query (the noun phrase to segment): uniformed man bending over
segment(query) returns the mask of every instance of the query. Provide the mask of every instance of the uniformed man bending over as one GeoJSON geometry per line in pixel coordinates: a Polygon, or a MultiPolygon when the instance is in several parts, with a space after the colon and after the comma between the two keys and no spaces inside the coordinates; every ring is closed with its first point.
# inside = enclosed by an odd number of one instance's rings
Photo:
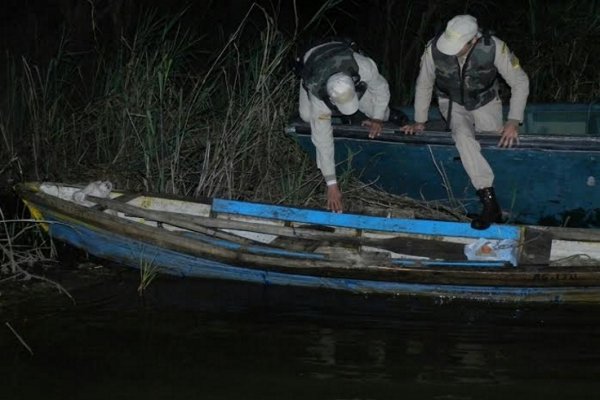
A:
{"type": "Polygon", "coordinates": [[[380,135],[384,121],[388,120],[390,113],[388,106],[391,97],[387,80],[380,74],[374,61],[354,50],[351,44],[345,41],[332,41],[314,47],[307,51],[303,58],[302,78],[299,97],[299,112],[302,119],[310,124],[312,141],[315,146],[317,166],[321,170],[327,185],[327,208],[335,212],[342,212],[343,208],[342,195],[336,179],[333,132],[331,122],[332,112],[350,116],[360,110],[369,118],[361,123],[369,129],[369,137],[374,138],[380,135]]]}

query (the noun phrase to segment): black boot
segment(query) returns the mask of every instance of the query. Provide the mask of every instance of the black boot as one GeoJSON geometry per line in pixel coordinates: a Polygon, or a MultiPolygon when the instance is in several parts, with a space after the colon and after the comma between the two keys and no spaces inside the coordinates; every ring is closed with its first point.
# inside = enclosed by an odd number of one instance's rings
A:
{"type": "Polygon", "coordinates": [[[502,223],[502,215],[500,207],[497,201],[493,187],[489,187],[481,189],[476,192],[480,199],[483,205],[482,213],[474,218],[471,223],[471,227],[475,229],[482,230],[486,229],[493,223],[502,223]]]}

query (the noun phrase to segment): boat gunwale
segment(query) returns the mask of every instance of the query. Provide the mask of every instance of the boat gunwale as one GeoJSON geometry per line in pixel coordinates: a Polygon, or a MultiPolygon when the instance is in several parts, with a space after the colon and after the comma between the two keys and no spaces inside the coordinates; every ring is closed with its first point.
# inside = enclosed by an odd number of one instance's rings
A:
{"type": "MultiPolygon", "coordinates": [[[[449,132],[436,130],[427,130],[415,135],[406,135],[396,127],[392,127],[388,124],[384,125],[381,135],[373,139],[369,138],[367,129],[357,125],[340,125],[333,125],[333,135],[335,139],[365,140],[374,143],[393,143],[411,145],[442,145],[455,146],[449,132]]],[[[540,150],[600,152],[600,136],[566,135],[525,135],[520,135],[519,146],[509,149],[501,149],[513,151],[540,150]]],[[[476,133],[476,138],[483,148],[497,147],[499,135],[492,133],[476,133]]],[[[303,122],[291,122],[286,132],[304,136],[310,136],[310,126],[303,122]]]]}

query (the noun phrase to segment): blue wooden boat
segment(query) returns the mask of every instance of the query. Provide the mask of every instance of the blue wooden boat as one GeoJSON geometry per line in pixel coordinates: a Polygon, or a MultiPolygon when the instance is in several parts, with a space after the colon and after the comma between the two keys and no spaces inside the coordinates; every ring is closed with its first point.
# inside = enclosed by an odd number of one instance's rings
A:
{"type": "MultiPolygon", "coordinates": [[[[519,146],[509,149],[496,147],[500,136],[492,133],[478,135],[482,150],[495,172],[495,186],[497,195],[509,222],[551,226],[600,227],[600,104],[534,104],[527,107],[519,146]]],[[[479,212],[480,205],[461,163],[459,155],[437,109],[431,109],[426,131],[416,136],[406,136],[394,125],[388,124],[377,140],[368,139],[365,128],[334,118],[334,128],[336,159],[340,166],[350,165],[364,181],[373,183],[388,192],[407,195],[417,199],[446,202],[453,206],[464,206],[465,212],[479,212]]],[[[291,123],[287,130],[314,156],[314,149],[310,139],[310,127],[300,120],[291,123]]],[[[404,112],[412,119],[414,110],[405,107],[404,112]]]]}
{"type": "Polygon", "coordinates": [[[142,274],[161,273],[190,278],[211,278],[250,282],[263,285],[283,285],[380,295],[520,303],[552,302],[563,303],[596,303],[600,301],[600,230],[565,228],[494,225],[485,231],[472,230],[467,223],[391,218],[369,215],[337,214],[319,210],[219,199],[204,201],[116,191],[94,196],[73,185],[50,183],[23,183],[15,188],[33,216],[51,237],[82,249],[93,255],[141,270],[142,274]],[[476,257],[467,257],[466,247],[483,240],[487,244],[509,243],[514,260],[499,259],[500,247],[480,248],[476,257]],[[576,266],[564,262],[577,256],[576,266]]]}

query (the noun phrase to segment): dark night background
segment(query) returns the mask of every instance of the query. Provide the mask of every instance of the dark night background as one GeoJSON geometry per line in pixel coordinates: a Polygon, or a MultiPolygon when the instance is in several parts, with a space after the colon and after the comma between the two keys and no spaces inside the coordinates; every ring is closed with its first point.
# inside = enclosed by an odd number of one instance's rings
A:
{"type": "MultiPolygon", "coordinates": [[[[532,81],[531,102],[589,102],[598,99],[600,75],[597,66],[600,60],[600,6],[597,1],[539,1],[494,1],[370,0],[360,1],[335,1],[316,26],[300,35],[298,43],[305,43],[316,37],[331,35],[352,37],[377,61],[392,87],[393,103],[411,103],[413,82],[416,76],[419,59],[425,43],[455,14],[469,13],[477,17],[480,25],[493,31],[516,53],[532,81]]],[[[123,37],[131,37],[144,10],[155,9],[160,14],[174,13],[185,8],[185,25],[203,35],[201,46],[209,54],[220,46],[237,26],[253,2],[248,0],[199,1],[67,0],[4,0],[0,24],[3,56],[25,57],[38,65],[44,66],[56,52],[61,38],[66,38],[67,51],[91,55],[94,47],[118,42],[123,37]]],[[[267,10],[281,31],[291,38],[296,26],[296,11],[300,30],[322,5],[323,1],[264,0],[256,2],[267,10]]]]}

